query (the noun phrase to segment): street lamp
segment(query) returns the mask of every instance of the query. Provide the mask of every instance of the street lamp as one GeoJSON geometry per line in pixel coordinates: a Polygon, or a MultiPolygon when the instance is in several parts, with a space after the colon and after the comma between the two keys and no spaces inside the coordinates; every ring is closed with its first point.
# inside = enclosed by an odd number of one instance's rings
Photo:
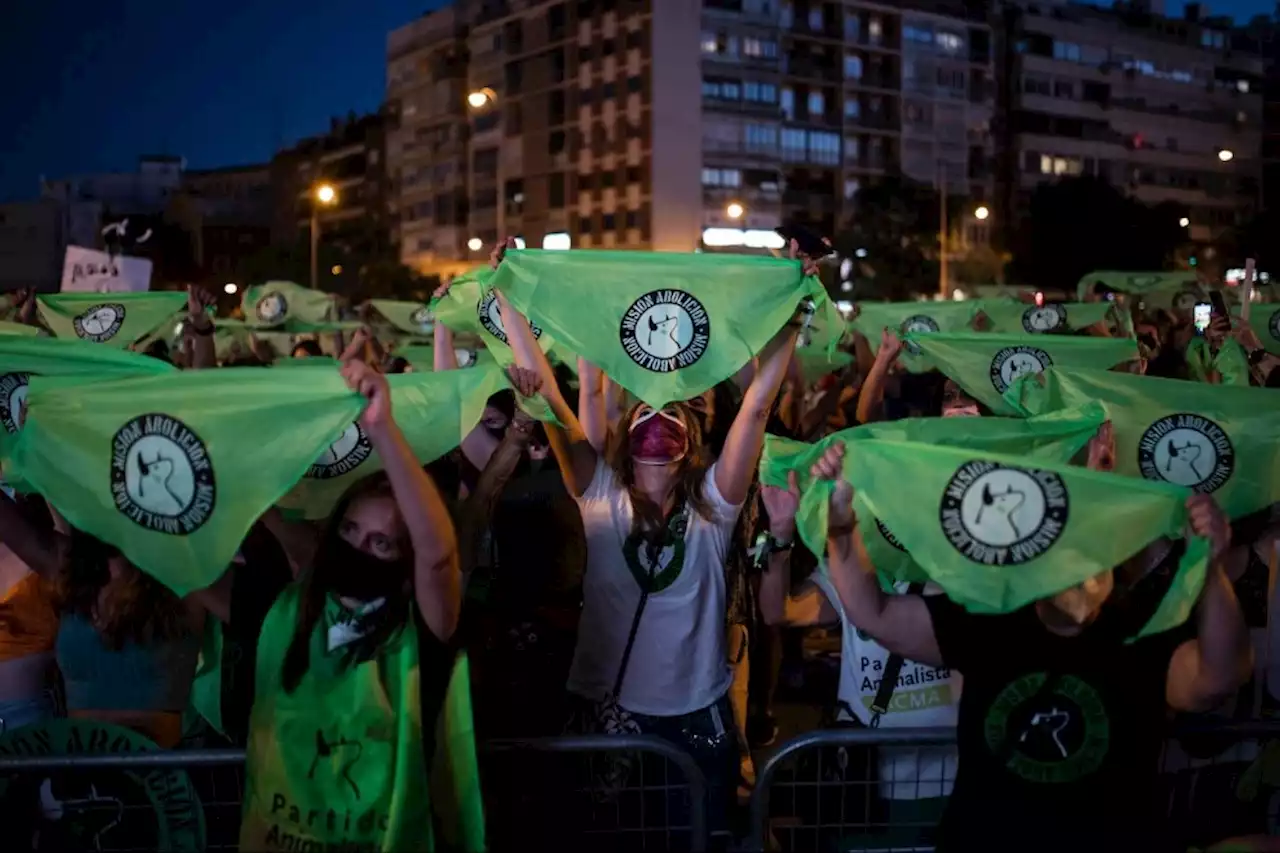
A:
{"type": "Polygon", "coordinates": [[[988,219],[990,215],[990,209],[984,205],[980,205],[975,209],[974,214],[975,218],[981,221],[984,221],[988,219]]]}
{"type": "Polygon", "coordinates": [[[468,249],[473,252],[481,250],[483,246],[483,241],[477,237],[473,237],[468,240],[467,245],[468,249]]]}
{"type": "Polygon", "coordinates": [[[745,208],[741,203],[735,202],[731,202],[726,207],[725,212],[727,217],[732,220],[738,220],[742,218],[745,213],[745,208]]]}
{"type": "Polygon", "coordinates": [[[236,283],[226,283],[224,286],[224,292],[229,295],[234,295],[238,291],[238,287],[236,283]]]}
{"type": "Polygon", "coordinates": [[[321,206],[335,206],[338,200],[337,191],[333,185],[324,182],[315,187],[312,194],[313,200],[311,208],[310,235],[311,239],[310,252],[310,284],[313,289],[318,288],[318,254],[320,225],[319,220],[319,210],[321,206]]]}
{"type": "Polygon", "coordinates": [[[492,88],[484,87],[470,92],[467,96],[467,103],[473,109],[478,110],[496,102],[496,94],[492,88]]]}
{"type": "Polygon", "coordinates": [[[1189,226],[1190,222],[1189,218],[1184,216],[1179,219],[1179,226],[1185,228],[1189,226]]]}
{"type": "Polygon", "coordinates": [[[1220,149],[1217,153],[1218,159],[1222,162],[1230,162],[1234,157],[1234,152],[1229,149],[1220,149]]]}

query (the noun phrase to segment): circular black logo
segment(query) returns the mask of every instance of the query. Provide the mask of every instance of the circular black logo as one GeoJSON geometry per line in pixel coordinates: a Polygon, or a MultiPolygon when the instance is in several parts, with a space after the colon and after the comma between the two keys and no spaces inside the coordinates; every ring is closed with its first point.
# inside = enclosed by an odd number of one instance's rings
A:
{"type": "Polygon", "coordinates": [[[215,472],[205,445],[198,435],[181,421],[166,414],[154,413],[140,416],[126,423],[112,438],[111,485],[116,508],[137,524],[152,531],[174,535],[190,535],[202,527],[212,515],[216,504],[215,472]]]}
{"type": "Polygon", "coordinates": [[[1267,325],[1270,334],[1275,341],[1280,341],[1280,309],[1277,309],[1271,316],[1267,325]]]}
{"type": "Polygon", "coordinates": [[[9,434],[15,433],[22,427],[24,420],[23,408],[26,401],[28,390],[29,374],[25,372],[14,372],[0,376],[0,423],[9,434]]]}
{"type": "Polygon", "coordinates": [[[1058,540],[1066,526],[1069,510],[1069,498],[1065,484],[1056,473],[975,460],[958,467],[943,493],[940,508],[940,521],[944,534],[953,547],[971,561],[989,565],[1016,565],[1034,560],[1049,550],[1058,540]]]}
{"type": "Polygon", "coordinates": [[[875,522],[877,530],[888,544],[899,551],[907,554],[907,550],[889,529],[880,519],[876,518],[875,522]]]}
{"type": "Polygon", "coordinates": [[[330,479],[345,475],[356,468],[372,455],[372,444],[358,423],[353,422],[336,441],[331,444],[311,466],[305,476],[314,479],[330,479]]]}
{"type": "Polygon", "coordinates": [[[1039,672],[1022,676],[1003,688],[989,708],[984,723],[985,740],[989,749],[1003,761],[1007,769],[1021,778],[1037,783],[1071,783],[1097,771],[1106,757],[1110,741],[1109,719],[1101,697],[1089,683],[1075,676],[1063,675],[1046,690],[1047,673],[1039,672]]]}
{"type": "Polygon", "coordinates": [[[1177,413],[1158,419],[1143,433],[1138,446],[1138,464],[1143,477],[1150,480],[1163,481],[1190,488],[1200,493],[1212,493],[1227,483],[1234,471],[1235,458],[1233,445],[1228,435],[1218,424],[1200,415],[1189,413],[1177,413]]]}
{"type": "MultiPolygon", "coordinates": [[[[6,825],[6,835],[19,850],[67,852],[133,849],[176,851],[204,851],[206,843],[204,816],[200,800],[185,770],[139,766],[127,770],[79,768],[50,773],[14,774],[0,780],[0,809],[17,820],[6,825]]],[[[88,720],[54,719],[12,730],[0,737],[0,755],[8,757],[58,757],[122,755],[160,751],[154,743],[123,727],[88,720]]]]}
{"type": "Polygon", "coordinates": [[[990,379],[997,392],[1003,394],[1020,376],[1030,373],[1043,371],[1053,365],[1052,359],[1045,350],[1035,347],[1019,345],[1003,348],[996,353],[990,365],[990,379]]]}
{"type": "Polygon", "coordinates": [[[1047,304],[1039,307],[1030,307],[1024,311],[1022,319],[1023,329],[1029,333],[1047,333],[1059,331],[1067,327],[1067,309],[1061,304],[1047,304]]]}
{"type": "MultiPolygon", "coordinates": [[[[934,333],[940,331],[939,325],[931,317],[924,315],[914,315],[904,320],[900,326],[900,333],[904,337],[912,333],[934,333]]],[[[912,341],[904,340],[904,347],[911,355],[918,355],[920,351],[919,345],[912,341]]]]}
{"type": "Polygon", "coordinates": [[[119,303],[103,303],[92,307],[73,319],[73,328],[78,337],[93,342],[104,342],[113,338],[120,330],[125,318],[125,306],[119,303]]]}
{"type": "Polygon", "coordinates": [[[288,306],[286,297],[281,292],[270,292],[260,298],[255,308],[255,312],[259,320],[266,325],[273,325],[282,321],[287,314],[288,306]]]}
{"type": "Polygon", "coordinates": [[[627,355],[638,365],[655,373],[667,373],[691,366],[703,356],[708,346],[711,332],[709,316],[701,302],[685,291],[667,289],[652,291],[637,299],[624,314],[620,326],[620,342],[627,355]]]}
{"type": "MultiPolygon", "coordinates": [[[[479,322],[492,336],[504,343],[509,343],[502,320],[500,307],[494,291],[490,290],[482,298],[477,308],[479,322]]],[[[530,327],[535,337],[540,339],[543,331],[530,320],[530,327]]]]}

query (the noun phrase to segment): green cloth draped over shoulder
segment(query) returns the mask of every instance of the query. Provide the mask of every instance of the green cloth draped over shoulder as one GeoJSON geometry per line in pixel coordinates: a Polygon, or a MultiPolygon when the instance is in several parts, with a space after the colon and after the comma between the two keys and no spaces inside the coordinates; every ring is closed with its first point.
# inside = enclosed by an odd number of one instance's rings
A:
{"type": "Polygon", "coordinates": [[[66,377],[77,376],[89,381],[104,377],[171,374],[177,370],[169,363],[125,350],[119,350],[73,339],[40,337],[0,336],[0,427],[0,463],[11,486],[25,490],[25,486],[13,470],[9,460],[16,434],[22,426],[22,407],[27,400],[29,379],[34,376],[66,377]]]}
{"type": "Polygon", "coordinates": [[[263,284],[248,287],[243,292],[241,306],[246,322],[259,327],[268,328],[278,327],[291,320],[315,324],[331,322],[336,319],[335,299],[333,295],[286,281],[271,281],[263,284]]]}
{"type": "MultiPolygon", "coordinates": [[[[844,463],[844,475],[873,517],[882,521],[928,577],[956,602],[975,613],[1008,613],[1064,590],[1124,563],[1158,538],[1182,539],[1187,519],[1185,505],[1190,490],[1052,461],[975,449],[869,439],[853,443],[844,463]]],[[[1179,626],[1190,614],[1202,588],[1209,554],[1207,540],[1192,538],[1167,593],[1139,637],[1179,626]]],[[[812,482],[802,495],[801,512],[818,515],[825,530],[832,482],[812,482]]]]}
{"type": "Polygon", "coordinates": [[[1208,343],[1203,337],[1195,336],[1188,343],[1185,357],[1190,371],[1195,382],[1208,383],[1210,371],[1218,372],[1220,379],[1219,384],[1235,386],[1248,386],[1250,382],[1250,372],[1248,358],[1240,344],[1232,338],[1227,338],[1216,353],[1212,352],[1208,343]]]}
{"type": "Polygon", "coordinates": [[[1222,508],[1234,519],[1261,510],[1280,500],[1280,410],[1274,389],[1216,385],[1092,370],[1051,368],[1038,377],[1028,377],[1009,391],[1008,400],[1026,414],[1042,414],[1092,401],[1104,406],[1114,431],[1116,472],[1213,494],[1222,508]]]}
{"type": "Polygon", "coordinates": [[[696,396],[731,376],[757,355],[809,300],[816,319],[827,296],[818,279],[804,276],[800,261],[756,256],[620,251],[570,251],[509,250],[491,282],[532,322],[542,327],[571,352],[579,354],[644,402],[656,407],[696,396]]]}
{"type": "Polygon", "coordinates": [[[1017,409],[1003,399],[1003,394],[1020,375],[1042,371],[1052,366],[1106,369],[1140,357],[1133,339],[1046,335],[970,333],[950,333],[908,334],[906,343],[915,345],[942,372],[971,396],[999,415],[1017,414],[1017,409]]]}
{"type": "MultiPolygon", "coordinates": [[[[436,849],[433,810],[448,837],[442,840],[448,849],[476,853],[486,849],[470,706],[468,668],[464,658],[454,667],[437,721],[423,719],[418,625],[411,614],[404,627],[373,660],[350,664],[342,646],[329,649],[333,629],[353,626],[359,616],[330,598],[310,638],[309,668],[292,694],[282,688],[282,667],[298,616],[300,593],[296,585],[287,589],[269,611],[260,636],[256,667],[255,692],[246,757],[246,786],[240,837],[241,850],[358,850],[430,853],[436,849]],[[424,724],[436,732],[432,767],[428,767],[423,738],[424,724]]],[[[414,607],[412,600],[385,606],[414,607]]]]}
{"type": "Polygon", "coordinates": [[[1004,302],[989,303],[984,301],[980,309],[990,320],[991,326],[986,331],[997,333],[1034,334],[1058,333],[1081,330],[1107,320],[1112,311],[1113,303],[1107,302],[1047,303],[1041,306],[1004,302]]]}
{"type": "Polygon", "coordinates": [[[145,292],[141,293],[62,293],[37,295],[39,317],[57,338],[77,339],[90,343],[123,349],[175,319],[187,306],[187,294],[180,292],[145,292]]]}
{"type": "MultiPolygon", "coordinates": [[[[1033,418],[917,418],[869,424],[837,432],[812,445],[768,435],[760,463],[760,483],[786,488],[788,472],[795,471],[802,492],[811,484],[810,469],[834,442],[845,442],[847,454],[858,455],[858,441],[876,439],[958,447],[1065,463],[1086,447],[1106,418],[1103,408],[1095,404],[1090,404],[1033,418]]],[[[922,583],[930,580],[889,528],[873,514],[858,494],[854,504],[864,534],[863,541],[883,586],[888,589],[897,582],[922,583]]],[[[808,501],[797,518],[797,529],[806,546],[820,558],[825,554],[826,536],[825,503],[808,501]]]]}
{"type": "MultiPolygon", "coordinates": [[[[916,301],[891,303],[866,302],[858,304],[858,314],[851,324],[852,328],[865,337],[873,353],[878,353],[882,332],[886,328],[904,338],[910,334],[921,334],[941,332],[958,332],[968,330],[982,303],[971,301],[916,301]]],[[[898,361],[911,373],[920,373],[933,369],[933,365],[914,343],[905,343],[898,361]]]]}
{"type": "MultiPolygon", "coordinates": [[[[488,397],[509,385],[501,369],[492,365],[474,370],[456,370],[437,373],[417,372],[388,376],[393,417],[421,465],[427,465],[457,447],[480,419],[488,397]]],[[[383,464],[358,422],[351,422],[340,436],[320,454],[297,484],[279,503],[282,509],[310,520],[327,518],[342,494],[356,482],[383,469],[383,464]]]]}
{"type": "Polygon", "coordinates": [[[15,474],[48,499],[71,524],[119,548],[129,560],[181,596],[211,584],[223,575],[252,524],[298,482],[323,451],[342,435],[366,405],[332,367],[293,368],[287,373],[249,367],[179,372],[156,376],[74,383],[41,377],[31,380],[27,421],[12,452],[15,474]]]}
{"type": "Polygon", "coordinates": [[[430,336],[434,326],[434,317],[427,303],[417,302],[374,299],[368,302],[377,312],[399,331],[411,335],[430,336]]]}
{"type": "MultiPolygon", "coordinates": [[[[432,302],[430,308],[437,321],[453,332],[478,336],[485,347],[502,366],[509,366],[514,360],[508,341],[499,304],[492,287],[495,271],[486,266],[474,269],[454,278],[447,293],[432,302]]],[[[537,321],[529,317],[531,328],[543,351],[548,352],[556,342],[537,321]]]]}

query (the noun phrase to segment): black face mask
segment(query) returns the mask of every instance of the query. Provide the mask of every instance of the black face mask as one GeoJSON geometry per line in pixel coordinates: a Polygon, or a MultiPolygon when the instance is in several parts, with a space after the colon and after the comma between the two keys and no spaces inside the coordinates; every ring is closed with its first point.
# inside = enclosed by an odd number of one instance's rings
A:
{"type": "Polygon", "coordinates": [[[318,578],[324,587],[338,596],[367,602],[382,598],[390,599],[403,594],[411,576],[411,561],[406,558],[392,561],[380,559],[352,546],[339,536],[332,536],[325,541],[316,558],[316,569],[318,578]]]}

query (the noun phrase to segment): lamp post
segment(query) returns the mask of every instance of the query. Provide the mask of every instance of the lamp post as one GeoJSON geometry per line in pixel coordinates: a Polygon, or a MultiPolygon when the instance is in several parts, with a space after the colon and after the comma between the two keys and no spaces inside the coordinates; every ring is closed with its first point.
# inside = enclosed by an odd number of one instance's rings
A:
{"type": "MultiPolygon", "coordinates": [[[[473,171],[474,167],[472,139],[473,135],[469,128],[467,143],[467,162],[465,166],[465,184],[468,232],[475,234],[471,228],[474,180],[473,171]]],[[[491,87],[482,87],[468,92],[466,99],[468,108],[473,112],[478,113],[496,106],[496,93],[491,87]]],[[[496,177],[498,188],[499,208],[497,214],[498,235],[504,235],[503,216],[505,209],[504,187],[502,181],[502,154],[500,142],[498,154],[498,173],[496,177]]],[[[476,252],[484,243],[478,236],[473,236],[468,239],[467,247],[469,251],[476,252]]]]}
{"type": "Polygon", "coordinates": [[[310,231],[310,286],[314,289],[318,289],[318,255],[320,223],[319,218],[319,210],[321,206],[334,206],[337,202],[337,191],[331,184],[323,183],[313,189],[312,197],[310,231]]]}

